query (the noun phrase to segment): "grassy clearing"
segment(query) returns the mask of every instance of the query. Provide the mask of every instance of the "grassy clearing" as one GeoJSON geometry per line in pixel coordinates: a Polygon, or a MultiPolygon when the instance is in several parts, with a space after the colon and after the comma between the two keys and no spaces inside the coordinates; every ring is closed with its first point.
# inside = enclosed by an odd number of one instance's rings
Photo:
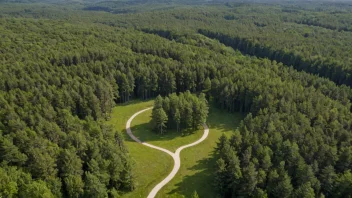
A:
{"type": "MultiPolygon", "coordinates": [[[[240,114],[230,114],[212,107],[208,119],[207,123],[210,129],[209,137],[201,143],[194,147],[188,148],[181,152],[181,167],[175,178],[158,193],[157,197],[190,197],[192,193],[196,190],[200,197],[216,197],[215,189],[213,187],[213,169],[215,165],[214,152],[214,148],[219,137],[224,133],[230,136],[233,131],[238,125],[242,117],[240,114]]],[[[135,161],[135,169],[137,184],[137,189],[133,192],[125,194],[123,197],[146,197],[152,188],[165,177],[166,177],[173,167],[173,161],[171,157],[164,153],[141,145],[132,141],[125,132],[125,126],[128,119],[136,112],[153,105],[153,101],[142,102],[140,101],[132,101],[134,102],[121,106],[115,107],[112,114],[112,118],[109,122],[118,130],[124,132],[126,143],[131,155],[135,161]]],[[[143,113],[136,117],[133,121],[131,127],[134,134],[143,141],[168,149],[173,152],[180,146],[193,142],[200,138],[203,133],[202,129],[188,135],[181,136],[180,134],[172,130],[163,135],[157,134],[151,131],[150,119],[151,110],[143,113]]]]}
{"type": "Polygon", "coordinates": [[[173,180],[158,193],[157,197],[191,197],[192,193],[196,190],[200,197],[217,197],[213,185],[213,174],[216,161],[214,157],[214,148],[219,137],[224,133],[230,136],[232,132],[236,129],[243,117],[241,114],[230,114],[212,107],[210,108],[210,112],[207,123],[210,129],[210,132],[208,138],[198,145],[194,147],[188,148],[181,152],[181,166],[179,171],[173,180]]]}
{"type": "MultiPolygon", "coordinates": [[[[140,197],[145,198],[154,186],[162,180],[171,170],[173,166],[173,162],[172,157],[160,151],[149,148],[137,143],[130,139],[125,130],[125,126],[127,121],[132,115],[138,111],[153,105],[153,101],[133,101],[123,105],[116,106],[113,110],[111,118],[108,122],[109,124],[113,125],[115,129],[123,133],[126,141],[125,143],[129,150],[130,154],[133,159],[135,163],[134,167],[137,185],[135,191],[128,193],[123,195],[123,197],[130,198],[135,198],[140,197]]],[[[134,121],[131,127],[133,128],[135,125],[134,121]]]]}
{"type": "Polygon", "coordinates": [[[149,111],[144,112],[135,118],[132,123],[135,126],[131,128],[134,135],[141,140],[160,147],[170,150],[171,152],[175,152],[177,148],[184,145],[189,144],[197,140],[201,137],[203,133],[203,129],[196,130],[186,134],[182,134],[182,133],[175,130],[168,130],[162,135],[152,131],[151,116],[152,110],[147,110],[149,111]]]}

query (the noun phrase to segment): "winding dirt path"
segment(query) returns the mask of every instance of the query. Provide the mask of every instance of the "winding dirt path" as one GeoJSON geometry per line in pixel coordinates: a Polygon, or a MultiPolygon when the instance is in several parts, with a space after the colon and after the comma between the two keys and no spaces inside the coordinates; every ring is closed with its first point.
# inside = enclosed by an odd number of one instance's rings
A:
{"type": "Polygon", "coordinates": [[[174,166],[172,170],[167,177],[154,187],[150,193],[149,192],[148,198],[154,198],[159,190],[169,182],[175,176],[179,169],[181,164],[180,157],[180,153],[183,149],[194,146],[200,143],[206,139],[209,133],[209,130],[206,124],[203,124],[204,129],[204,133],[202,137],[196,141],[190,144],[185,145],[178,148],[175,153],[172,152],[166,149],[143,142],[133,135],[130,126],[133,119],[140,114],[148,110],[152,109],[152,107],[148,108],[140,111],[136,113],[127,121],[126,126],[126,130],[129,136],[135,141],[144,145],[164,152],[168,154],[173,158],[174,162],[174,166]]]}

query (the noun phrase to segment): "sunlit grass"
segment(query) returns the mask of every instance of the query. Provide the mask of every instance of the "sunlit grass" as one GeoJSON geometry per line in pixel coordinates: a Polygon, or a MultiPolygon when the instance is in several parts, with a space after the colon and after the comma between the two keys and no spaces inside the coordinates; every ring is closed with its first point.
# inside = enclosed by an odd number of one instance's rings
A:
{"type": "MultiPolygon", "coordinates": [[[[230,114],[211,106],[207,124],[210,130],[209,136],[201,143],[193,147],[187,148],[181,152],[181,167],[175,178],[158,193],[156,197],[190,197],[192,193],[196,190],[200,197],[216,197],[216,193],[213,184],[213,176],[215,163],[214,150],[219,137],[224,133],[230,136],[232,132],[236,129],[242,117],[240,114],[230,114]]],[[[130,139],[125,131],[125,126],[128,119],[135,113],[140,110],[153,106],[153,101],[133,101],[131,103],[115,107],[112,114],[112,119],[108,122],[113,125],[116,130],[123,132],[126,140],[126,144],[135,163],[134,169],[136,176],[137,186],[135,191],[123,195],[123,197],[146,197],[153,187],[169,174],[173,166],[173,159],[165,153],[147,147],[137,143],[130,139]]],[[[180,146],[194,142],[202,136],[203,132],[202,128],[193,133],[186,135],[182,135],[174,130],[168,130],[165,134],[161,135],[154,132],[151,128],[151,109],[139,115],[132,121],[131,128],[134,134],[143,141],[168,149],[173,152],[180,146]]]]}
{"type": "MultiPolygon", "coordinates": [[[[134,163],[134,171],[136,179],[136,189],[132,192],[124,194],[123,197],[130,197],[132,198],[141,197],[145,198],[154,186],[162,180],[171,170],[173,166],[173,162],[172,157],[160,151],[146,147],[131,140],[127,134],[125,130],[125,126],[128,119],[135,113],[140,110],[144,109],[153,105],[153,101],[134,101],[130,103],[118,106],[113,109],[111,119],[107,122],[113,125],[116,130],[123,133],[126,140],[125,143],[129,150],[130,155],[133,159],[134,163]]],[[[134,127],[135,123],[132,123],[131,127],[134,127]]]]}
{"type": "Polygon", "coordinates": [[[241,114],[230,114],[216,108],[210,108],[210,112],[207,123],[210,130],[209,136],[200,144],[186,149],[181,152],[181,166],[179,171],[173,180],[160,191],[157,197],[190,197],[194,191],[197,191],[199,197],[216,197],[217,194],[213,185],[214,179],[214,169],[216,161],[214,157],[214,149],[219,138],[224,133],[230,136],[233,131],[237,128],[242,118],[241,114]]]}
{"type": "Polygon", "coordinates": [[[160,147],[170,150],[171,152],[175,152],[177,148],[178,148],[184,145],[189,144],[196,141],[201,137],[203,133],[203,129],[195,130],[197,131],[188,130],[188,133],[184,133],[169,129],[163,134],[159,134],[159,133],[152,130],[151,117],[152,110],[149,110],[139,115],[134,119],[132,123],[134,127],[131,128],[134,135],[141,140],[160,147]]]}

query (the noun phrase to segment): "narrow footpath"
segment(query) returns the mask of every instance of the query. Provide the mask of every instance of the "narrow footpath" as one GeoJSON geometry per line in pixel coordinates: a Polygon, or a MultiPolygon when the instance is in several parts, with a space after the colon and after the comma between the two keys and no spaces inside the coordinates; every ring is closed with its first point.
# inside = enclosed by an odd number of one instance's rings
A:
{"type": "Polygon", "coordinates": [[[129,136],[135,141],[148,147],[162,151],[168,154],[173,158],[174,162],[174,166],[172,170],[167,177],[154,187],[150,193],[149,192],[148,198],[154,198],[160,189],[173,179],[174,175],[175,176],[179,169],[181,164],[180,157],[180,153],[183,149],[194,146],[200,143],[206,139],[209,133],[209,130],[206,124],[203,124],[204,130],[203,136],[198,140],[190,144],[185,145],[178,148],[175,153],[172,152],[166,149],[143,142],[133,135],[130,126],[133,119],[140,114],[148,110],[152,109],[152,107],[148,108],[140,111],[136,113],[127,121],[126,126],[126,130],[129,136]]]}

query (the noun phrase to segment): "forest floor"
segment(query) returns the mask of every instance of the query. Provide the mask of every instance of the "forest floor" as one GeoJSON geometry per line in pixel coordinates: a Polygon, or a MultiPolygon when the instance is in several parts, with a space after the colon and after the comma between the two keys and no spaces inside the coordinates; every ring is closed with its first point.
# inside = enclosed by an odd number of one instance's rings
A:
{"type": "MultiPolygon", "coordinates": [[[[230,136],[239,124],[242,118],[241,114],[230,114],[212,107],[211,106],[207,124],[210,130],[209,136],[204,141],[197,145],[186,149],[181,152],[181,166],[175,177],[163,188],[159,192],[156,197],[189,197],[196,190],[200,197],[216,197],[215,189],[212,184],[214,168],[216,162],[214,156],[214,148],[219,137],[224,133],[230,136]]],[[[140,110],[153,106],[153,101],[133,101],[129,103],[115,107],[112,114],[112,117],[109,122],[119,131],[124,133],[126,144],[135,163],[134,167],[137,185],[135,191],[126,194],[122,197],[147,197],[152,188],[167,176],[171,171],[173,167],[173,158],[167,154],[157,150],[143,146],[142,144],[137,143],[128,136],[125,130],[125,126],[128,119],[135,113],[140,110]]],[[[165,148],[173,152],[179,147],[193,142],[200,138],[204,132],[202,128],[196,131],[188,131],[183,134],[178,133],[175,131],[168,131],[163,135],[152,132],[150,123],[151,117],[151,110],[144,112],[136,117],[131,124],[131,129],[134,135],[141,140],[160,147],[165,148]]]]}

